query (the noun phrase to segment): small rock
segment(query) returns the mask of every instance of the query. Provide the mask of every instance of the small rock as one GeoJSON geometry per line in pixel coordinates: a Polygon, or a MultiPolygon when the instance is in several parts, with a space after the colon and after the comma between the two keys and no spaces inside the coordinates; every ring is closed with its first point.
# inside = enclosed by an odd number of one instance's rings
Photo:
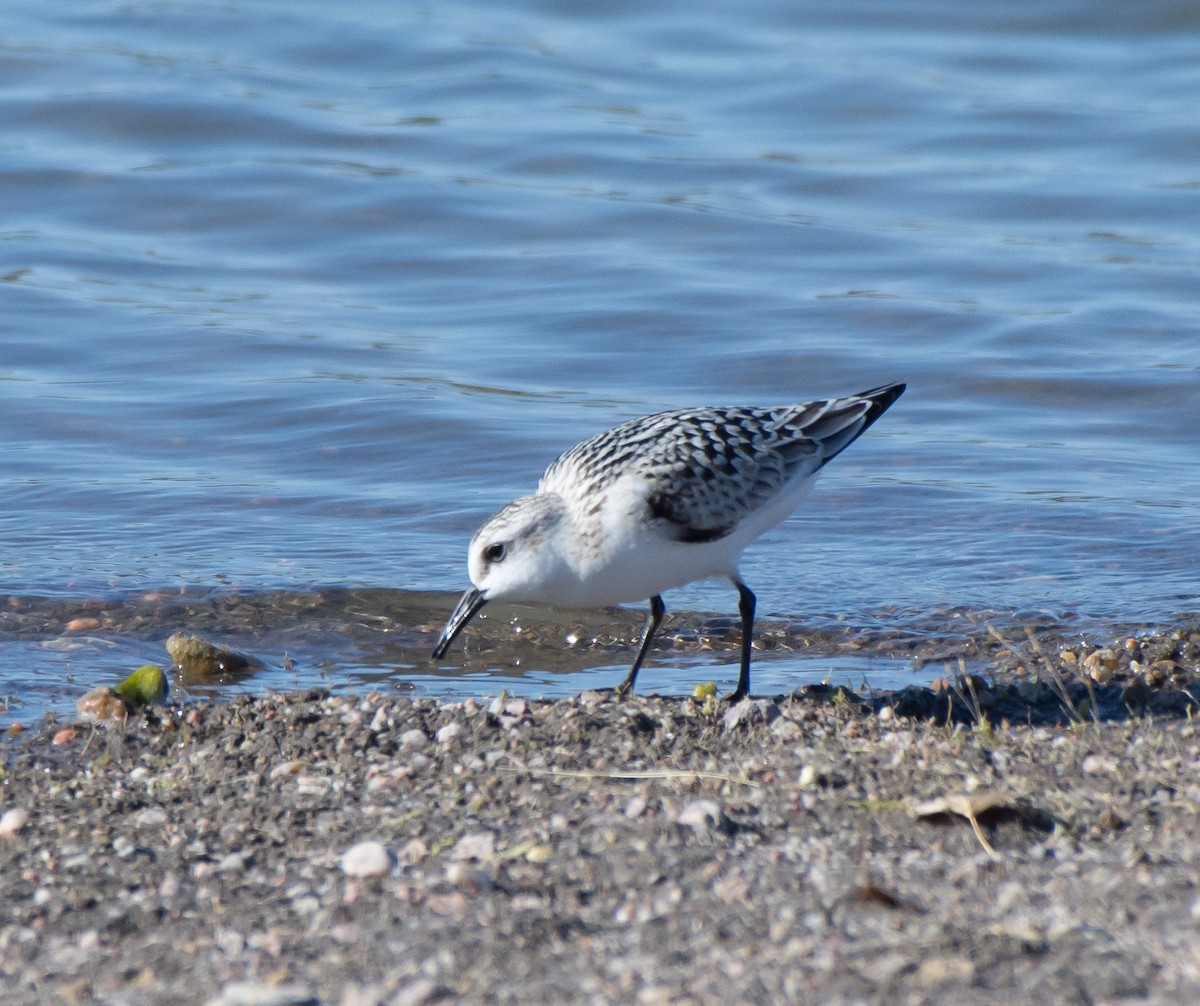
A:
{"type": "Polygon", "coordinates": [[[9,808],[0,818],[0,838],[10,838],[16,835],[27,823],[30,817],[29,811],[24,808],[9,808]]]}
{"type": "Polygon", "coordinates": [[[94,630],[99,628],[101,623],[99,618],[83,616],[72,619],[66,624],[65,628],[67,632],[78,632],[94,630]]]}
{"type": "Polygon", "coordinates": [[[137,828],[154,829],[162,828],[167,822],[167,815],[164,809],[160,807],[150,807],[140,812],[135,819],[135,824],[137,828]]]}
{"type": "Polygon", "coordinates": [[[799,740],[803,735],[803,730],[799,723],[787,717],[782,716],[771,725],[771,734],[783,742],[799,740]]]}
{"type": "Polygon", "coordinates": [[[927,987],[953,982],[968,983],[975,977],[976,965],[965,957],[951,956],[929,957],[919,965],[915,976],[918,983],[927,987]]]}
{"type": "Polygon", "coordinates": [[[1104,683],[1116,672],[1118,665],[1118,658],[1116,652],[1110,648],[1102,648],[1091,653],[1083,660],[1083,671],[1098,682],[1104,683]]]}
{"type": "Polygon", "coordinates": [[[414,981],[397,991],[395,995],[389,1000],[389,1006],[422,1006],[445,998],[449,994],[447,989],[430,978],[422,978],[414,981]]]}
{"type": "Polygon", "coordinates": [[[216,868],[219,873],[243,871],[247,864],[253,857],[253,852],[247,849],[243,849],[228,853],[217,863],[216,868]]]}
{"type": "MultiPolygon", "coordinates": [[[[384,1006],[385,1003],[394,1004],[396,999],[387,999],[381,987],[373,986],[362,986],[355,984],[351,984],[344,987],[336,1006],[384,1006]]],[[[361,939],[356,934],[348,933],[335,933],[331,931],[331,935],[340,942],[347,944],[352,944],[361,939]]]]}
{"type": "Polygon", "coordinates": [[[179,669],[180,674],[191,681],[202,681],[222,676],[248,674],[260,669],[263,665],[256,658],[236,652],[226,647],[213,644],[197,636],[190,636],[183,633],[175,633],[167,639],[164,645],[173,662],[179,669]]]}
{"type": "Polygon", "coordinates": [[[209,1006],[320,1006],[319,998],[306,987],[298,985],[273,985],[251,982],[234,982],[225,986],[219,996],[209,1002],[209,1006]]]}
{"type": "Polygon", "coordinates": [[[750,724],[757,723],[769,724],[779,717],[780,713],[778,705],[772,701],[764,699],[760,700],[744,699],[731,707],[723,714],[722,723],[724,729],[731,730],[744,723],[750,724]]]}
{"type": "Polygon", "coordinates": [[[470,893],[479,893],[491,890],[494,885],[492,878],[487,870],[478,866],[473,866],[461,861],[449,863],[446,868],[446,878],[449,883],[470,893]]]}
{"type": "Polygon", "coordinates": [[[414,728],[403,732],[398,739],[401,750],[410,750],[422,747],[426,744],[428,739],[426,735],[422,730],[414,728]]]}
{"type": "Polygon", "coordinates": [[[427,844],[421,838],[412,838],[401,849],[399,855],[400,862],[411,864],[419,863],[425,860],[428,856],[429,852],[427,844]]]}
{"type": "Polygon", "coordinates": [[[327,792],[331,787],[332,783],[330,779],[321,776],[307,775],[296,776],[296,791],[298,795],[321,795],[327,792]]]}
{"type": "Polygon", "coordinates": [[[735,830],[733,823],[715,801],[706,799],[697,799],[686,805],[679,813],[676,819],[678,824],[690,827],[700,833],[716,830],[728,834],[735,830]]]}
{"type": "Polygon", "coordinates": [[[495,836],[489,832],[482,832],[473,834],[465,835],[458,841],[454,851],[455,858],[461,860],[469,860],[483,861],[493,859],[495,852],[495,836]]]}
{"type": "Polygon", "coordinates": [[[451,722],[440,727],[436,733],[436,739],[438,744],[444,747],[453,743],[463,732],[462,726],[456,722],[451,722]]]}
{"type": "Polygon", "coordinates": [[[88,722],[103,723],[122,721],[128,718],[132,710],[132,705],[108,686],[97,686],[78,699],[76,704],[77,712],[81,718],[88,722]]]}
{"type": "Polygon", "coordinates": [[[382,842],[367,840],[356,844],[345,851],[341,859],[341,868],[346,875],[357,878],[385,876],[390,873],[395,863],[395,858],[391,852],[382,842]]]}
{"type": "Polygon", "coordinates": [[[1110,775],[1116,772],[1116,763],[1112,758],[1096,754],[1088,754],[1081,763],[1081,771],[1086,775],[1110,775]]]}
{"type": "Polygon", "coordinates": [[[297,775],[307,767],[307,763],[299,760],[294,760],[275,765],[268,774],[268,779],[273,780],[284,777],[297,775]]]}

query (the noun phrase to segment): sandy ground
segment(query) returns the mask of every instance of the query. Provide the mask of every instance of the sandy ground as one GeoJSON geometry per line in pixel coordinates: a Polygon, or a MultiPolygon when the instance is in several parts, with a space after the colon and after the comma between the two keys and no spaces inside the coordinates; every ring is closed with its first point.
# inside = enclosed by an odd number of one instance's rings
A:
{"type": "Polygon", "coordinates": [[[738,704],[596,694],[547,703],[505,698],[447,704],[389,696],[344,697],[315,692],[152,709],[111,727],[42,722],[0,741],[0,1001],[17,1003],[313,1003],[354,1006],[466,1003],[1036,1003],[1200,1002],[1200,726],[1191,721],[1191,691],[1128,680],[1066,692],[1046,686],[912,690],[866,701],[830,688],[738,704]]]}

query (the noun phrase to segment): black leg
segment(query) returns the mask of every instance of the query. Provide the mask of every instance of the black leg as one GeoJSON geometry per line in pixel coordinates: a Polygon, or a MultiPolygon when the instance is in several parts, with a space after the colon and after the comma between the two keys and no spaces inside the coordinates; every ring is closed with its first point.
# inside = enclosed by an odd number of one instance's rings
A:
{"type": "Polygon", "coordinates": [[[750,688],[750,660],[756,600],[754,593],[740,580],[733,580],[739,594],[739,610],[742,622],[742,636],[740,672],[737,687],[727,698],[730,702],[736,702],[747,696],[750,688]]]}
{"type": "Polygon", "coordinates": [[[650,606],[647,616],[644,632],[637,655],[625,679],[616,689],[617,694],[624,694],[632,689],[640,668],[649,648],[653,636],[660,624],[665,614],[665,605],[660,595],[655,595],[649,599],[650,606]]]}

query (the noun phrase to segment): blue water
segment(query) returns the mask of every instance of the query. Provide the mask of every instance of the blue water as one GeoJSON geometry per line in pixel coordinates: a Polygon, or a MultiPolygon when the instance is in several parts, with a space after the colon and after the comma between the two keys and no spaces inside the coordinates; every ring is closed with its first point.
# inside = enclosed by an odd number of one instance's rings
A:
{"type": "MultiPolygon", "coordinates": [[[[0,692],[24,696],[25,709],[67,708],[78,691],[158,656],[169,630],[63,635],[65,614],[151,595],[387,588],[412,608],[400,651],[383,657],[348,630],[309,638],[270,624],[234,640],[280,652],[302,646],[305,672],[263,676],[258,685],[373,683],[462,694],[515,685],[539,693],[617,678],[627,652],[550,672],[494,666],[471,648],[451,651],[466,676],[440,672],[424,658],[432,631],[465,583],[465,542],[482,517],[531,486],[560,450],[629,416],[685,404],[781,404],[907,379],[909,393],[824,476],[804,510],[748,552],[743,569],[765,616],[862,626],[937,622],[973,610],[1017,625],[1033,611],[1097,632],[1133,624],[1166,625],[1199,609],[1200,458],[1200,14],[1189,4],[855,2],[404,4],[377,2],[8,2],[0,16],[0,472],[0,587],[14,613],[54,600],[63,614],[36,631],[0,618],[0,692]]],[[[668,596],[672,612],[733,612],[728,586],[696,585],[668,596]]],[[[773,660],[761,681],[786,686],[804,661],[773,660]]],[[[733,657],[721,653],[712,673],[730,677],[733,657]]]]}

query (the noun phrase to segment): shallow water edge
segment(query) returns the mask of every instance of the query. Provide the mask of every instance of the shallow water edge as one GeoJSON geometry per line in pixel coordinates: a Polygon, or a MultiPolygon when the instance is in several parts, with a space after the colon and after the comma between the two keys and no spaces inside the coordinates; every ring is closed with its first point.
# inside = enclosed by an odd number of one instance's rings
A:
{"type": "MultiPolygon", "coordinates": [[[[71,715],[77,697],[96,685],[114,685],[142,664],[158,664],[169,670],[173,698],[186,701],[318,687],[340,694],[379,692],[463,700],[502,693],[533,698],[562,698],[618,683],[635,651],[644,616],[636,608],[564,613],[543,607],[497,606],[486,611],[439,664],[430,660],[431,647],[455,598],[444,593],[338,588],[303,591],[162,590],[89,598],[10,595],[0,614],[0,651],[11,681],[3,717],[27,722],[46,712],[71,715]],[[206,673],[173,665],[163,646],[170,636],[183,632],[247,655],[248,664],[206,673]]],[[[1098,624],[1068,612],[954,610],[920,613],[886,609],[855,620],[824,614],[799,619],[761,618],[756,621],[752,686],[756,695],[779,695],[812,685],[843,686],[862,694],[897,691],[966,675],[1012,681],[1038,677],[1040,667],[1103,685],[1145,678],[1152,688],[1194,672],[1200,638],[1200,619],[1188,614],[1165,624],[1098,624]]],[[[741,627],[735,616],[669,610],[639,684],[648,693],[689,696],[697,685],[711,681],[726,692],[736,676],[741,627]]]]}

